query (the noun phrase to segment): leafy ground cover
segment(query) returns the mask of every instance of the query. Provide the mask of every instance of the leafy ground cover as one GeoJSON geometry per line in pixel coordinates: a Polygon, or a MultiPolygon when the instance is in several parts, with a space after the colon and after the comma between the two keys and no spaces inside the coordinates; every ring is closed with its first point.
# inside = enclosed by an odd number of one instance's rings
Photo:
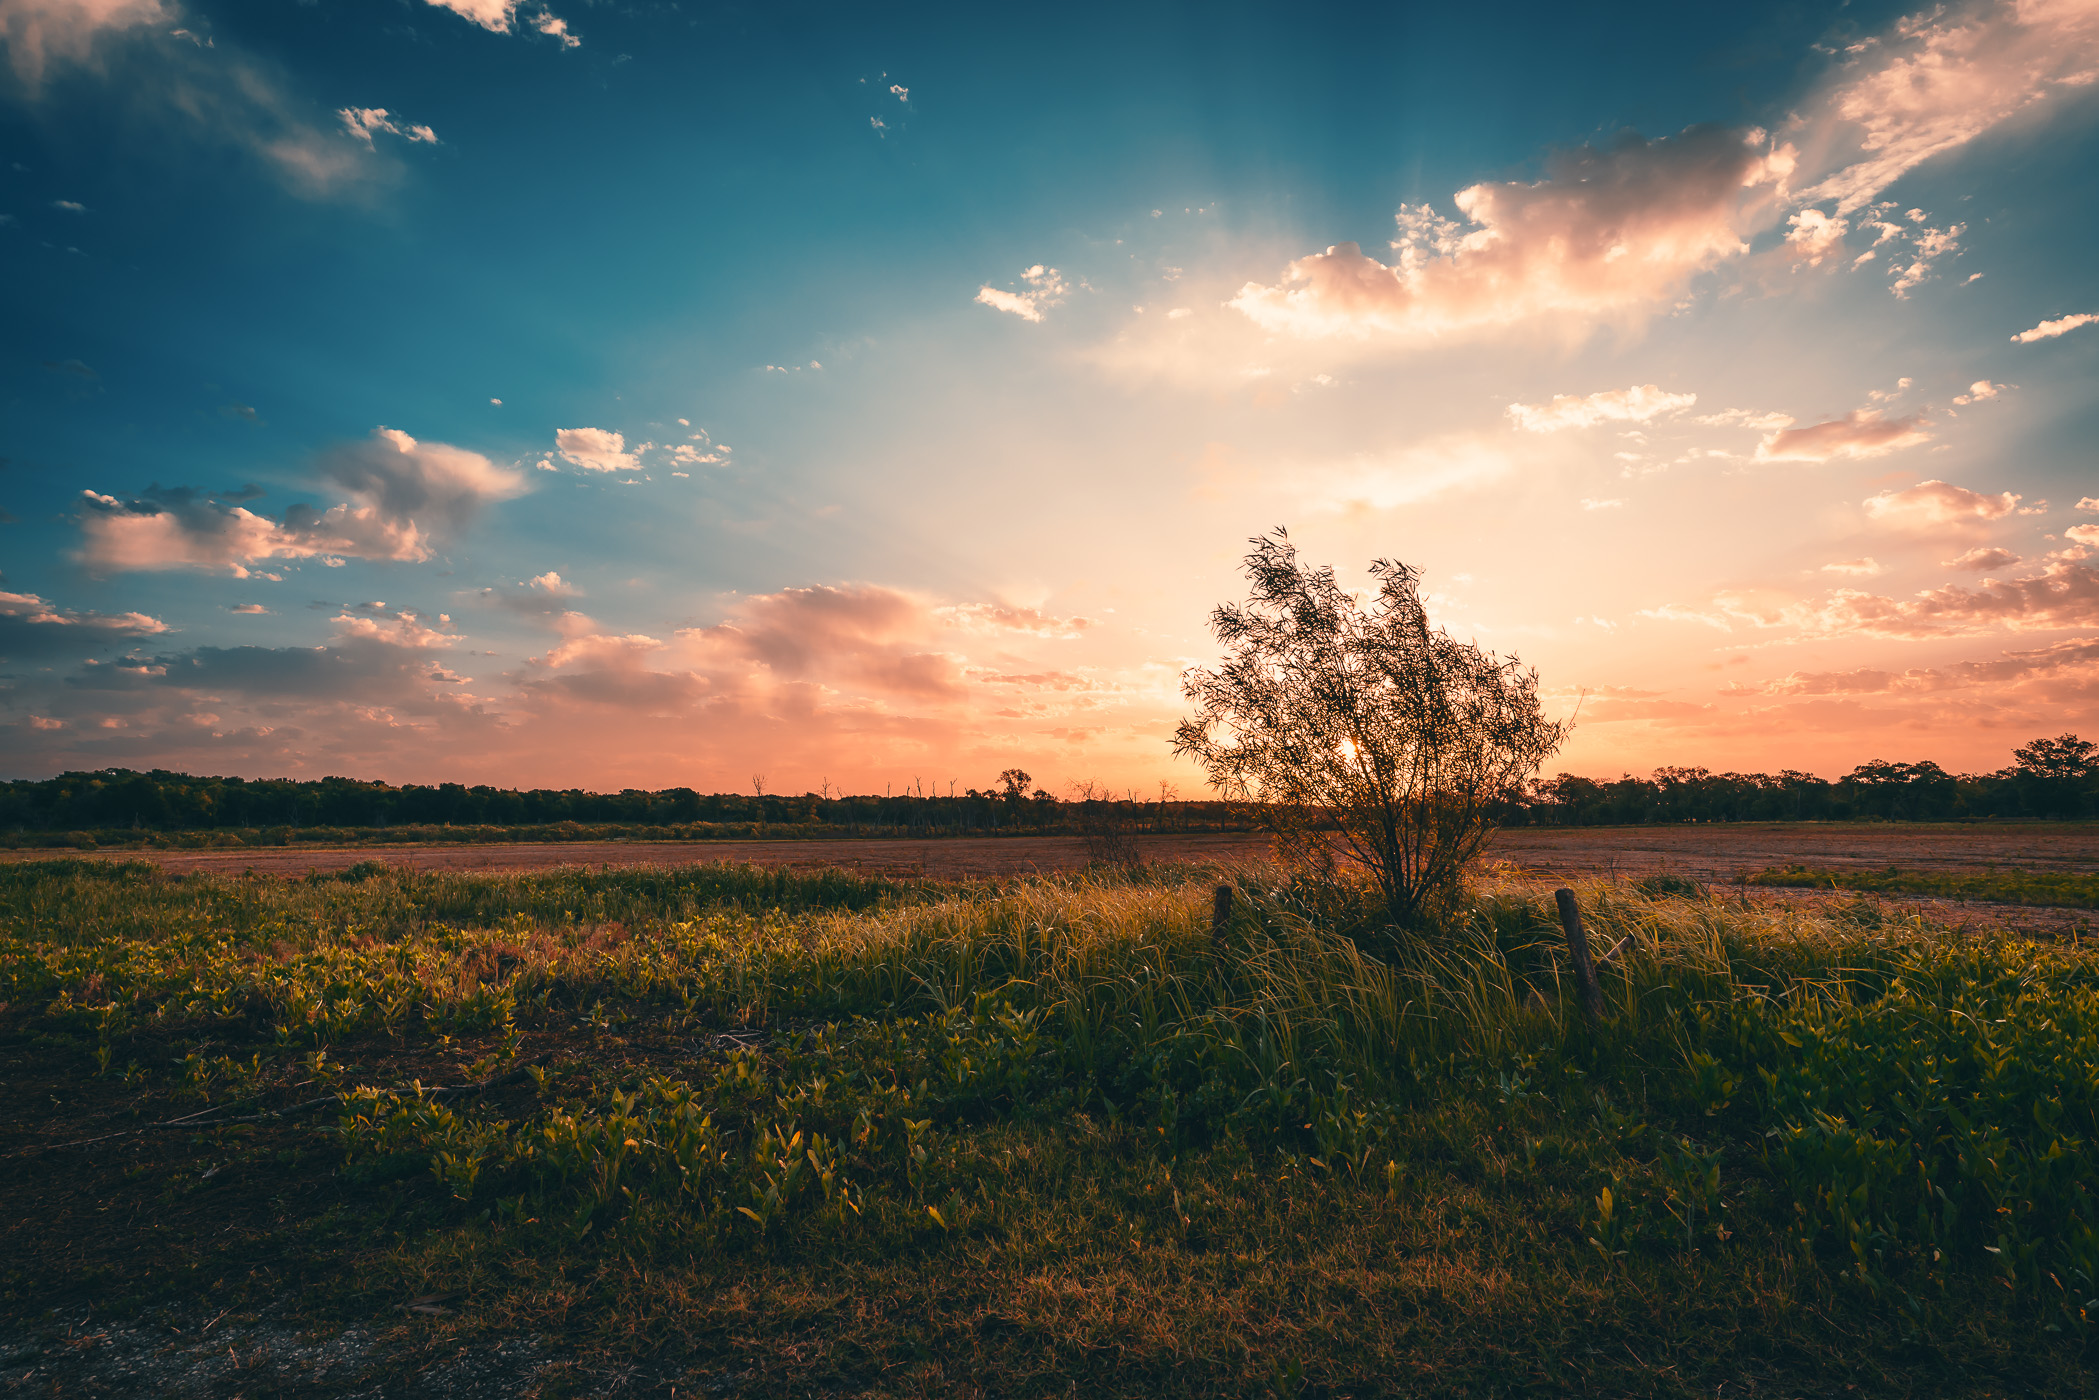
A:
{"type": "Polygon", "coordinates": [[[1213,933],[1210,871],[955,884],[715,866],[475,877],[361,867],[327,879],[172,877],[145,866],[46,862],[0,868],[1,1299],[24,1384],[69,1385],[79,1340],[155,1318],[207,1351],[212,1326],[360,1337],[357,1367],[328,1380],[292,1353],[223,1360],[198,1394],[390,1393],[469,1351],[535,1357],[525,1393],[600,1393],[614,1370],[642,1389],[771,1394],[1299,1394],[2084,1393],[2099,1301],[2099,1210],[2087,1157],[2099,1119],[2099,968],[2087,952],[1894,920],[1869,900],[1808,910],[1735,901],[1686,882],[1585,883],[1580,899],[1604,962],[1608,1016],[1592,1029],[1575,1012],[1547,891],[1515,880],[1483,885],[1435,940],[1388,942],[1360,890],[1247,884],[1213,933]]]}
{"type": "Polygon", "coordinates": [[[1991,869],[1981,872],[1961,872],[1889,866],[1883,869],[1832,869],[1790,864],[1746,874],[1745,883],[1770,886],[1842,889],[1879,894],[1908,895],[2070,908],[2099,908],[2099,874],[2062,871],[2032,871],[2017,869],[1991,869]]]}

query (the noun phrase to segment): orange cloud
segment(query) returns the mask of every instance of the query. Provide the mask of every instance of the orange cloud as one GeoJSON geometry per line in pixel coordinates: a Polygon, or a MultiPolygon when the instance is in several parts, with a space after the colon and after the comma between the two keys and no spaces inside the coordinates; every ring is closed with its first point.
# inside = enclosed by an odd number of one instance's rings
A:
{"type": "Polygon", "coordinates": [[[1866,500],[1863,504],[1872,519],[1905,528],[1923,530],[1998,520],[2013,513],[2022,496],[2008,492],[1992,496],[1971,491],[1934,478],[1900,491],[1883,492],[1866,500]]]}
{"type": "Polygon", "coordinates": [[[1929,429],[1920,416],[1884,420],[1873,410],[1857,410],[1841,418],[1803,427],[1785,427],[1769,434],[1760,442],[1755,455],[1758,461],[1796,460],[1821,462],[1837,458],[1870,458],[1929,441],[1929,429]]]}

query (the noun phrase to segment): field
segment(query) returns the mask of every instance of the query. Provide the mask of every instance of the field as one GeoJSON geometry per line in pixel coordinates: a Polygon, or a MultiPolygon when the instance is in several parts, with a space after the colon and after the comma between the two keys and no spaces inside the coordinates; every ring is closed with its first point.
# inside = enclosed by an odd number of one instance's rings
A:
{"type": "Polygon", "coordinates": [[[1681,859],[1574,881],[1605,968],[1606,1017],[1590,1027],[1570,999],[1548,881],[1490,872],[1434,937],[1392,941],[1354,890],[1294,887],[1255,862],[964,878],[750,865],[635,865],[504,874],[358,865],[296,879],[83,860],[0,865],[0,1374],[23,1395],[939,1395],[2088,1394],[2099,1305],[2099,1213],[2085,1156],[2099,1132],[2099,958],[2081,946],[1932,922],[1867,894],[1763,901],[1681,859]],[[1211,924],[1217,880],[1238,886],[1226,925],[1211,924]]]}

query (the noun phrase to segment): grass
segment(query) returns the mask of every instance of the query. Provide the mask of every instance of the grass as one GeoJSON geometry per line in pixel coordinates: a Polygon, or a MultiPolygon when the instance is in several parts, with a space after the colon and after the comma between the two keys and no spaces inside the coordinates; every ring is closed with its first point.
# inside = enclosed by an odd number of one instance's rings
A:
{"type": "Polygon", "coordinates": [[[0,1307],[22,1319],[88,1295],[119,1311],[173,1303],[249,1312],[290,1297],[307,1325],[382,1327],[402,1367],[490,1337],[543,1336],[573,1360],[640,1359],[665,1378],[734,1374],[754,1394],[1689,1394],[1727,1385],[1872,1394],[2083,1393],[2099,1299],[2099,1222],[2086,1155],[2099,1130],[2099,964],[2082,951],[1893,920],[1870,901],[1801,911],[1671,886],[1592,882],[1578,892],[1605,965],[1606,1019],[1589,1029],[1563,993],[1564,959],[1546,892],[1514,880],[1486,884],[1438,938],[1386,944],[1359,890],[1250,886],[1213,940],[1209,871],[1175,870],[960,886],[718,866],[491,877],[358,869],[320,881],[176,876],[79,860],[0,868],[0,1014],[10,1230],[0,1307]],[[57,1146],[214,1107],[203,1127],[57,1146]],[[306,1116],[207,1126],[320,1096],[306,1116]],[[444,1316],[399,1310],[435,1296],[444,1316]]]}
{"type": "Polygon", "coordinates": [[[1892,866],[1879,870],[1837,870],[1788,864],[1747,875],[1745,882],[1758,885],[1844,889],[1880,894],[1909,895],[2039,906],[2099,908],[2099,873],[1991,869],[1979,874],[1926,870],[1907,870],[1892,866]]]}

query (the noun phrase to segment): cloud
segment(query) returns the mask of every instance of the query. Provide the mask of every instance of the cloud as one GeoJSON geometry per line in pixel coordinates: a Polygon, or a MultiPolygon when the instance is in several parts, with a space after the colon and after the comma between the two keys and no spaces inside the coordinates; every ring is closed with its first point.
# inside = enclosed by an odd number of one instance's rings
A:
{"type": "Polygon", "coordinates": [[[2011,336],[2012,343],[2024,344],[2059,337],[2079,328],[2099,321],[2099,314],[2087,313],[2075,313],[2053,320],[2044,320],[2032,328],[2011,336]]]}
{"type": "Polygon", "coordinates": [[[1799,428],[1787,427],[1767,435],[1760,443],[1755,454],[1757,461],[1826,461],[1836,458],[1866,458],[1879,456],[1930,440],[1928,424],[1919,416],[1886,420],[1873,410],[1857,410],[1842,418],[1799,428]]]}
{"type": "Polygon", "coordinates": [[[1085,617],[1055,617],[1034,608],[988,603],[975,603],[936,608],[932,614],[952,626],[983,633],[1018,633],[1044,638],[1071,639],[1079,636],[1094,624],[1085,617]]]}
{"type": "Polygon", "coordinates": [[[2099,667],[2099,639],[2075,638],[2034,650],[2003,652],[1997,660],[1960,662],[1944,667],[1911,669],[1899,673],[1870,668],[1833,672],[1797,672],[1755,688],[1762,694],[1777,695],[1881,694],[1911,692],[1936,692],[1984,686],[1998,687],[2064,672],[2099,667]]]}
{"type": "Polygon", "coordinates": [[[2021,556],[1999,547],[1976,547],[1942,563],[1944,567],[1967,571],[1983,572],[2007,568],[2022,562],[2021,556]]]}
{"type": "Polygon", "coordinates": [[[1993,496],[1974,492],[1933,478],[1900,491],[1883,492],[1862,502],[1873,519],[1908,528],[1933,529],[1950,525],[1999,520],[2012,513],[2022,497],[2008,492],[1993,496]]]}
{"type": "Polygon", "coordinates": [[[2089,87],[2099,66],[2099,12],[2086,0],[1991,1],[1928,10],[1899,20],[1889,30],[1850,47],[1847,59],[1804,104],[1782,134],[1801,149],[1802,204],[1834,201],[1839,216],[1864,207],[1909,170],[1967,143],[2049,98],[2089,87]]]}
{"type": "MultiPolygon", "coordinates": [[[[431,5],[448,10],[492,33],[514,33],[517,16],[522,7],[519,0],[427,0],[431,5]]],[[[566,23],[544,8],[533,8],[525,17],[534,30],[558,39],[565,50],[579,47],[581,42],[568,33],[566,23]]]]}
{"type": "Polygon", "coordinates": [[[638,453],[628,453],[622,433],[582,426],[582,428],[556,430],[556,449],[562,458],[578,468],[595,472],[607,472],[639,470],[642,465],[638,453]]]}
{"type": "Polygon", "coordinates": [[[1039,323],[1047,309],[1063,303],[1069,288],[1056,269],[1037,264],[1025,270],[1020,276],[1029,289],[1015,293],[983,285],[974,299],[977,303],[1039,323]]]}
{"type": "Polygon", "coordinates": [[[0,42],[4,42],[15,76],[33,94],[38,91],[50,67],[57,61],[86,65],[94,63],[96,42],[104,36],[173,23],[180,11],[160,0],[0,0],[0,42]]]}
{"type": "Polygon", "coordinates": [[[2000,396],[2007,386],[2002,384],[1993,383],[1985,379],[1974,381],[1965,393],[1954,397],[1953,403],[1961,406],[1992,400],[2000,396]]]}
{"type": "Polygon", "coordinates": [[[1669,393],[1650,383],[1621,390],[1602,391],[1585,396],[1558,395],[1545,405],[1510,404],[1505,412],[1515,425],[1525,431],[1542,433],[1571,428],[1587,428],[1607,421],[1646,422],[1664,414],[1685,410],[1697,402],[1694,393],[1669,393]]]}
{"type": "Polygon", "coordinates": [[[775,679],[796,681],[821,678],[883,693],[934,699],[957,699],[963,691],[956,657],[929,645],[939,617],[925,603],[904,592],[872,585],[799,587],[743,599],[734,617],[716,626],[679,632],[680,640],[707,660],[756,663],[775,679]]]}
{"type": "Polygon", "coordinates": [[[412,143],[438,144],[438,138],[430,127],[424,125],[402,124],[390,117],[387,109],[371,108],[342,108],[336,114],[348,133],[369,148],[373,145],[373,133],[382,132],[403,138],[412,143]]]}
{"type": "Polygon", "coordinates": [[[1814,207],[1795,212],[1787,221],[1786,245],[1796,259],[1811,266],[1818,265],[1842,249],[1843,238],[1848,231],[1847,220],[1835,218],[1814,207]]]}
{"type": "Polygon", "coordinates": [[[2099,525],[2089,524],[2080,524],[2068,528],[2064,533],[2066,538],[2080,545],[2099,546],[2099,525]]]}
{"type": "Polygon", "coordinates": [[[1552,155],[1542,181],[1470,185],[1454,198],[1465,223],[1439,217],[1430,206],[1401,206],[1390,266],[1367,256],[1351,242],[1291,262],[1274,286],[1248,282],[1229,304],[1269,331],[1311,338],[1416,338],[1500,326],[1553,312],[1587,316],[1627,312],[1678,296],[1694,274],[1748,252],[1746,234],[1775,195],[1788,163],[1765,152],[1763,134],[1703,126],[1651,141],[1628,132],[1604,147],[1582,146],[1552,155]]]}
{"type": "Polygon", "coordinates": [[[244,603],[232,607],[228,610],[235,615],[256,615],[267,614],[270,610],[260,603],[244,603]]]}
{"type": "Polygon", "coordinates": [[[139,611],[111,614],[62,607],[46,602],[40,595],[0,591],[0,659],[15,661],[77,654],[83,646],[124,642],[168,632],[166,624],[139,611]]]}
{"type": "Polygon", "coordinates": [[[1344,511],[1363,508],[1385,510],[1429,500],[1450,492],[1479,488],[1508,476],[1515,466],[1507,450],[1488,437],[1456,433],[1391,453],[1357,455],[1343,460],[1300,467],[1291,473],[1304,503],[1315,509],[1344,511]]]}
{"type": "Polygon", "coordinates": [[[401,612],[388,617],[359,616],[345,613],[333,620],[339,640],[369,642],[412,650],[420,650],[450,647],[458,639],[422,625],[417,615],[411,612],[401,612]]]}
{"type": "Polygon", "coordinates": [[[84,492],[82,563],[103,572],[197,568],[248,576],[249,566],[269,560],[336,556],[415,561],[430,558],[435,545],[460,533],[484,504],[522,494],[522,474],[496,465],[480,454],[441,443],[423,443],[398,430],[381,427],[369,440],[332,449],[318,460],[319,472],[354,498],[324,511],[296,504],[279,521],[251,512],[244,506],[185,489],[151,491],[129,502],[91,491],[84,492]]]}
{"type": "Polygon", "coordinates": [[[1507,326],[1540,317],[1629,319],[1679,302],[1696,275],[1745,258],[1757,236],[1783,222],[1782,254],[1812,266],[1837,255],[1857,213],[1907,260],[1892,268],[1891,291],[1905,297],[1958,248],[1965,226],[1932,227],[1919,209],[1898,225],[1872,205],[1893,182],[1923,162],[1956,149],[2052,96],[2090,86],[2099,74],[2099,10],[2086,0],[1990,0],[1913,15],[1856,44],[1777,133],[1703,125],[1652,141],[1627,132],[1607,144],[1579,147],[1550,156],[1541,181],[1473,184],[1456,195],[1457,220],[1441,218],[1430,206],[1401,206],[1389,265],[1344,242],[1290,263],[1275,283],[1247,282],[1229,303],[1266,330],[1310,339],[1413,340],[1507,326]]]}
{"type": "Polygon", "coordinates": [[[175,27],[183,13],[171,0],[0,0],[0,41],[6,44],[13,77],[31,100],[40,99],[48,81],[63,67],[101,78],[97,100],[135,143],[154,143],[173,135],[238,150],[260,163],[300,197],[321,199],[367,196],[398,171],[390,159],[376,155],[369,143],[292,93],[279,67],[232,44],[199,43],[193,32],[175,27]]]}
{"type": "Polygon", "coordinates": [[[1840,575],[1870,577],[1884,572],[1884,566],[1870,556],[1856,560],[1833,562],[1821,566],[1820,572],[1840,575]]]}
{"type": "Polygon", "coordinates": [[[1976,634],[2000,627],[2012,631],[2051,630],[2099,626],[2099,573],[2079,563],[2053,562],[2039,575],[2013,580],[1984,579],[1972,589],[1949,584],[1902,600],[1843,590],[1802,621],[1807,631],[1828,636],[1849,634],[1901,640],[1915,640],[1976,634]]]}
{"type": "Polygon", "coordinates": [[[2094,512],[2099,512],[2099,498],[2089,497],[2083,497],[2077,503],[2075,508],[2081,511],[2094,512]]]}
{"type": "Polygon", "coordinates": [[[540,10],[530,18],[533,28],[542,34],[556,39],[564,50],[581,48],[581,41],[569,31],[565,20],[556,17],[550,11],[540,10]]]}

